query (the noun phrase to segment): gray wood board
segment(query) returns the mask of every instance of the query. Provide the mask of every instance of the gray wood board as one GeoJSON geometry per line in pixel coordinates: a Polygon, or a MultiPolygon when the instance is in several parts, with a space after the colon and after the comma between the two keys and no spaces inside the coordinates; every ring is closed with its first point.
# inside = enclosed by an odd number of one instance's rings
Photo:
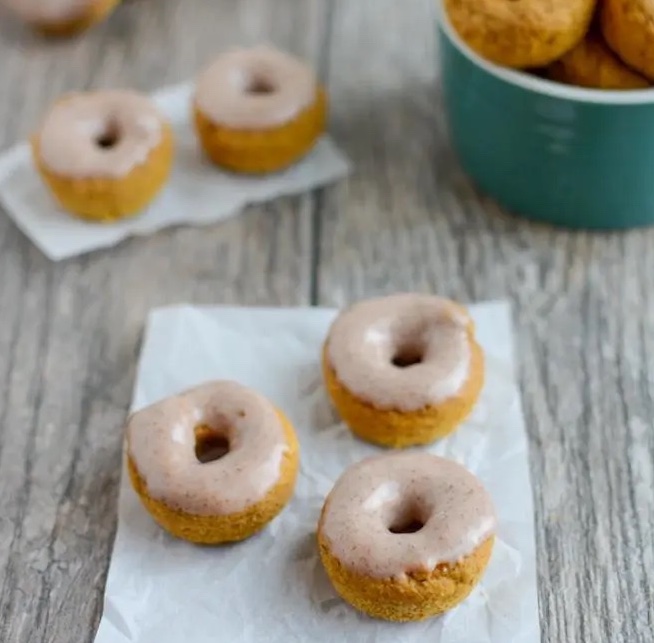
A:
{"type": "MultiPolygon", "coordinates": [[[[310,291],[313,194],[248,210],[241,218],[211,228],[174,230],[126,242],[114,249],[57,264],[50,263],[4,216],[0,218],[0,396],[0,640],[4,643],[66,643],[92,640],[100,614],[105,579],[115,528],[122,428],[129,402],[144,319],[151,306],[189,301],[196,303],[308,304],[310,291]]],[[[214,3],[187,0],[176,2],[135,2],[122,6],[109,22],[73,41],[45,42],[22,30],[2,13],[0,28],[0,148],[28,135],[49,103],[66,90],[128,85],[145,91],[188,78],[224,46],[268,40],[317,63],[324,23],[316,2],[248,0],[214,3]]]]}
{"type": "Polygon", "coordinates": [[[332,98],[334,135],[351,157],[357,172],[344,188],[331,192],[319,210],[320,234],[317,293],[321,304],[338,306],[353,299],[396,290],[434,291],[466,301],[506,298],[512,302],[517,333],[521,383],[530,441],[538,539],[539,593],[543,641],[650,643],[654,640],[654,453],[652,364],[654,356],[653,231],[618,234],[595,234],[556,231],[505,216],[493,202],[478,193],[461,171],[449,145],[439,94],[434,0],[398,3],[393,0],[338,0],[333,18],[329,65],[329,85],[332,98]]]}
{"type": "Polygon", "coordinates": [[[543,641],[652,643],[654,622],[654,478],[653,383],[648,370],[653,355],[653,231],[593,235],[558,231],[509,218],[473,188],[460,170],[449,146],[439,96],[433,0],[398,3],[392,0],[276,1],[137,0],[123,5],[110,21],[73,41],[43,42],[0,13],[0,147],[27,136],[48,104],[65,90],[128,85],[146,91],[187,78],[224,46],[268,40],[313,61],[326,74],[333,104],[332,131],[354,161],[357,173],[343,186],[251,209],[240,218],[208,229],[175,229],[57,265],[46,260],[5,217],[0,217],[0,500],[0,641],[11,643],[91,641],[98,621],[114,529],[122,425],[129,402],[143,323],[149,307],[168,303],[319,304],[340,305],[360,297],[399,290],[434,291],[466,301],[508,297],[513,305],[536,504],[543,641]]]}

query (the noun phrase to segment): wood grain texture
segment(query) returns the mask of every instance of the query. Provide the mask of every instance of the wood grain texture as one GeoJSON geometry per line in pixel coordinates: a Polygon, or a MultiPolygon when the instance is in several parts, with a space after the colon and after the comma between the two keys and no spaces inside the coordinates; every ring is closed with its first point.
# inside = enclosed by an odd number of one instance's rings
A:
{"type": "Polygon", "coordinates": [[[352,158],[357,171],[347,186],[323,200],[317,216],[320,232],[317,296],[321,304],[341,305],[356,298],[400,290],[433,291],[466,301],[510,298],[517,327],[521,382],[529,432],[538,539],[542,640],[547,643],[580,642],[651,643],[654,639],[654,383],[651,368],[654,358],[654,297],[652,293],[654,230],[620,234],[592,234],[557,231],[506,217],[493,203],[476,192],[459,168],[448,143],[439,96],[434,0],[399,3],[394,0],[337,0],[333,18],[329,65],[334,134],[352,158]]]}
{"type": "MultiPolygon", "coordinates": [[[[100,614],[106,572],[115,529],[122,427],[129,402],[143,323],[148,309],[155,305],[188,301],[200,303],[307,304],[310,290],[311,223],[314,198],[310,195],[248,210],[240,219],[209,228],[166,231],[149,238],[125,242],[117,248],[58,264],[50,263],[4,216],[0,217],[0,496],[0,642],[5,643],[74,643],[92,640],[100,614]]],[[[0,13],[0,149],[29,134],[45,107],[64,90],[125,85],[148,90],[189,77],[216,52],[235,43],[252,43],[264,39],[316,61],[325,24],[318,3],[289,0],[138,1],[123,5],[109,22],[73,41],[43,42],[0,13]]]]}
{"type": "Polygon", "coordinates": [[[450,151],[439,99],[433,0],[219,0],[136,0],[124,4],[110,21],[77,40],[45,43],[0,13],[0,148],[27,135],[48,103],[64,90],[125,85],[148,90],[188,77],[216,51],[232,44],[269,40],[313,60],[327,71],[333,102],[333,132],[355,161],[356,173],[345,186],[297,199],[285,199],[213,228],[168,231],[61,264],[50,264],[5,217],[0,217],[0,642],[65,643],[91,641],[97,623],[114,529],[121,427],[128,407],[144,317],[150,306],[175,302],[265,304],[342,304],[357,298],[401,289],[439,292],[466,301],[506,297],[512,300],[518,332],[521,380],[530,436],[538,537],[542,630],[545,643],[652,643],[654,624],[654,380],[649,370],[654,358],[653,231],[608,235],[555,231],[509,218],[471,187],[450,151]]]}

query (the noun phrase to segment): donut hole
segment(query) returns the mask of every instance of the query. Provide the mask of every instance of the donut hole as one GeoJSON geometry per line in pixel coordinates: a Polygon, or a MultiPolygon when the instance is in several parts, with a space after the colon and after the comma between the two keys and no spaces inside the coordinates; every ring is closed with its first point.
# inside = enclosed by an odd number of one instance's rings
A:
{"type": "Polygon", "coordinates": [[[395,517],[391,522],[388,529],[392,534],[411,534],[419,532],[425,526],[426,522],[423,512],[420,511],[418,507],[413,506],[409,506],[399,513],[395,517]]]}
{"type": "Polygon", "coordinates": [[[416,533],[424,527],[425,523],[420,519],[415,517],[410,519],[395,522],[389,527],[389,531],[394,534],[407,534],[416,533]]]}
{"type": "Polygon", "coordinates": [[[398,346],[393,355],[391,361],[394,366],[398,368],[408,368],[422,363],[424,356],[424,347],[421,343],[415,342],[407,342],[398,346]]]}
{"type": "Polygon", "coordinates": [[[253,76],[247,84],[245,90],[248,94],[257,95],[268,95],[273,93],[276,91],[276,87],[271,81],[271,80],[261,76],[253,76]]]}
{"type": "Polygon", "coordinates": [[[95,138],[95,143],[98,148],[105,150],[109,150],[115,147],[119,143],[121,136],[120,129],[117,123],[113,122],[109,122],[105,127],[95,138]]]}
{"type": "Polygon", "coordinates": [[[230,441],[224,429],[218,429],[205,425],[200,425],[194,428],[195,438],[195,454],[198,461],[203,464],[217,461],[229,453],[230,449],[230,441]]]}

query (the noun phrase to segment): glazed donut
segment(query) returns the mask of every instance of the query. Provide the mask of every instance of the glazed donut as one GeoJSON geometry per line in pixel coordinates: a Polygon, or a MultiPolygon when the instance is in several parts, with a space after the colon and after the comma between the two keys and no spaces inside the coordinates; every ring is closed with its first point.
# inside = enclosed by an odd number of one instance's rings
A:
{"type": "Polygon", "coordinates": [[[465,309],[453,302],[435,296],[416,294],[399,294],[361,302],[342,312],[333,323],[323,348],[323,371],[327,389],[334,405],[343,420],[358,437],[383,446],[398,447],[427,444],[452,432],[469,414],[477,401],[484,382],[484,359],[482,350],[474,337],[474,324],[465,309]]]}
{"type": "Polygon", "coordinates": [[[600,13],[602,33],[609,45],[625,63],[654,82],[654,4],[649,0],[602,0],[600,13]]]}
{"type": "Polygon", "coordinates": [[[519,2],[508,2],[504,0],[444,0],[444,5],[451,24],[463,40],[475,51],[484,58],[499,65],[516,68],[533,68],[547,65],[559,58],[578,43],[587,34],[597,0],[553,0],[544,3],[540,0],[523,0],[519,2]]]}
{"type": "Polygon", "coordinates": [[[548,78],[559,82],[583,87],[616,90],[642,89],[649,86],[647,79],[629,68],[617,57],[598,34],[589,33],[583,41],[557,61],[550,65],[546,72],[548,78]]]}
{"type": "Polygon", "coordinates": [[[88,28],[102,20],[118,5],[120,0],[2,0],[6,6],[35,29],[46,35],[57,36],[66,36],[75,34],[88,28]]]}
{"type": "Polygon", "coordinates": [[[247,173],[261,173],[279,170],[295,162],[312,148],[325,129],[327,106],[326,92],[317,82],[314,72],[303,63],[282,52],[261,46],[256,48],[234,50],[222,55],[199,76],[193,104],[194,120],[198,136],[205,153],[217,165],[233,171],[247,173]]]}
{"type": "Polygon", "coordinates": [[[212,544],[243,540],[257,532],[279,514],[292,496],[299,462],[298,445],[293,427],[283,414],[261,395],[235,382],[217,381],[201,385],[148,407],[132,415],[127,423],[126,432],[128,470],[133,486],[145,507],[157,523],[174,536],[197,543],[212,544]]]}
{"type": "Polygon", "coordinates": [[[318,527],[318,540],[321,559],[330,580],[341,597],[356,608],[372,617],[394,621],[414,621],[441,614],[464,600],[478,583],[489,561],[493,547],[496,521],[493,505],[489,495],[476,477],[457,463],[427,453],[409,452],[369,458],[351,467],[339,478],[324,505],[318,527]]]}
{"type": "Polygon", "coordinates": [[[32,139],[32,147],[35,164],[46,184],[63,209],[85,219],[103,222],[112,221],[138,213],[154,198],[166,182],[172,166],[174,148],[172,129],[149,99],[133,91],[114,90],[69,95],[56,103],[47,114],[39,132],[32,139]]]}

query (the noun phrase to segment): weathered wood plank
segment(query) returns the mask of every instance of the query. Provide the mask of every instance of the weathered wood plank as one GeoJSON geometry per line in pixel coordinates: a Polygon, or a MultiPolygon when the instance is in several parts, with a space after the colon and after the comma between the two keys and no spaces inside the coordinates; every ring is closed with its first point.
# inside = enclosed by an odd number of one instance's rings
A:
{"type": "MultiPolygon", "coordinates": [[[[242,218],[209,228],[166,231],[152,237],[125,242],[117,248],[59,264],[50,263],[2,215],[0,225],[0,489],[0,641],[15,643],[91,641],[99,615],[106,571],[115,527],[115,508],[120,461],[121,428],[129,402],[142,325],[149,307],[177,302],[265,304],[307,304],[310,292],[311,195],[249,210],[242,218]]],[[[20,29],[2,13],[0,26],[0,149],[28,134],[49,102],[66,89],[129,85],[146,91],[187,77],[215,53],[230,45],[266,40],[317,61],[324,22],[318,2],[245,0],[216,3],[199,0],[166,2],[134,2],[122,6],[112,20],[74,41],[47,43],[20,29]]]]}
{"type": "Polygon", "coordinates": [[[317,293],[319,303],[339,305],[357,298],[397,290],[434,291],[466,301],[506,297],[512,301],[518,334],[521,380],[531,442],[531,459],[537,515],[542,641],[650,643],[654,624],[654,439],[654,383],[650,370],[654,358],[653,231],[594,235],[553,230],[504,216],[494,204],[475,191],[460,169],[449,147],[439,98],[434,0],[399,3],[393,0],[337,0],[332,30],[329,84],[333,103],[333,131],[355,163],[356,174],[338,194],[327,196],[318,215],[321,231],[317,293]]]}
{"type": "Polygon", "coordinates": [[[0,147],[26,136],[47,103],[66,89],[127,84],[146,90],[185,78],[215,51],[230,44],[268,39],[318,60],[325,33],[331,33],[329,66],[336,135],[357,162],[357,173],[348,186],[319,198],[318,228],[310,230],[313,197],[284,201],[213,229],[166,231],[150,239],[130,241],[116,249],[57,265],[50,264],[2,217],[0,223],[0,488],[0,641],[89,641],[97,619],[114,525],[120,430],[129,397],[143,316],[152,305],[175,302],[304,303],[311,287],[314,299],[330,304],[397,289],[435,290],[465,300],[510,296],[515,306],[523,389],[531,436],[540,551],[540,594],[544,641],[650,642],[654,619],[654,489],[651,364],[653,351],[652,232],[597,236],[559,232],[505,218],[493,204],[476,193],[459,170],[447,144],[436,82],[432,0],[398,4],[389,0],[338,1],[329,26],[330,3],[248,0],[214,3],[182,0],[165,3],[134,2],[123,6],[112,21],[77,41],[46,44],[0,18],[0,147]],[[319,266],[311,266],[311,249],[321,256],[319,266]]]}

